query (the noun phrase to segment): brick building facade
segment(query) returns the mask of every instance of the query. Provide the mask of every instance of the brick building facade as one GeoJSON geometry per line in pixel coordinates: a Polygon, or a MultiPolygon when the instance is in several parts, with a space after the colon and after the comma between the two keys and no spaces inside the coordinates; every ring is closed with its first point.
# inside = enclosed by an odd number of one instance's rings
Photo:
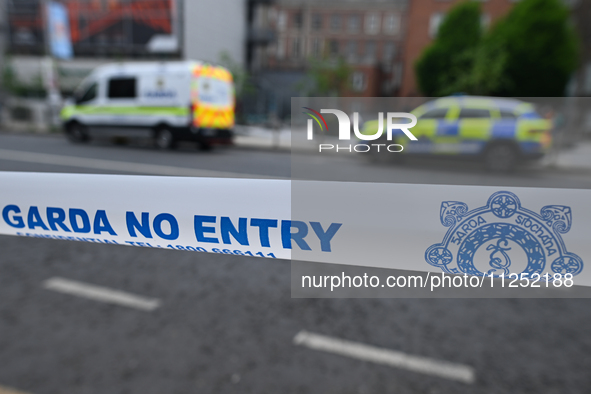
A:
{"type": "Polygon", "coordinates": [[[397,95],[402,79],[402,57],[406,28],[407,0],[360,0],[347,2],[331,0],[281,0],[261,11],[258,19],[264,20],[275,32],[274,43],[257,51],[252,62],[254,70],[279,70],[304,71],[309,67],[311,59],[330,59],[343,58],[354,68],[349,96],[369,96],[397,95]]]}
{"type": "MultiPolygon", "coordinates": [[[[403,55],[403,74],[402,83],[399,95],[405,97],[420,96],[421,94],[417,86],[414,70],[414,64],[420,56],[423,51],[433,40],[436,36],[439,26],[445,15],[451,8],[462,0],[410,0],[408,14],[406,38],[403,55]]],[[[493,23],[499,18],[507,14],[517,0],[484,0],[482,3],[482,24],[486,27],[493,23]]]]}
{"type": "MultiPolygon", "coordinates": [[[[273,0],[266,3],[266,8],[258,10],[257,19],[268,29],[273,32],[273,39],[265,46],[259,47],[253,57],[251,71],[286,71],[304,74],[313,58],[330,58],[343,57],[354,69],[351,92],[344,92],[348,96],[393,96],[410,97],[422,95],[417,85],[413,66],[424,50],[435,38],[440,25],[449,10],[463,0],[352,0],[346,1],[324,0],[273,0]]],[[[571,89],[571,94],[591,94],[591,72],[586,19],[589,13],[589,0],[562,0],[573,10],[573,20],[582,38],[583,65],[576,73],[571,89]]],[[[483,27],[487,28],[506,15],[519,0],[480,0],[483,27]]]]}

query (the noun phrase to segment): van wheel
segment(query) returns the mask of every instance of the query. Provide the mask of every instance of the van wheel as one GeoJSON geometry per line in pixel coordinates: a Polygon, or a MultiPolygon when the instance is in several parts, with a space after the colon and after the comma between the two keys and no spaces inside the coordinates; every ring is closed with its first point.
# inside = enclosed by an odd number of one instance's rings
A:
{"type": "Polygon", "coordinates": [[[171,131],[167,128],[161,128],[156,132],[155,141],[155,146],[159,149],[165,150],[166,149],[175,149],[176,143],[174,136],[171,131]]]}
{"type": "Polygon", "coordinates": [[[66,134],[69,141],[73,143],[80,143],[89,142],[90,138],[85,126],[78,123],[72,123],[67,127],[66,134]]]}
{"type": "Polygon", "coordinates": [[[517,166],[519,155],[515,147],[505,143],[495,144],[488,147],[484,153],[484,164],[486,169],[490,171],[502,173],[507,173],[513,171],[517,166]]]}

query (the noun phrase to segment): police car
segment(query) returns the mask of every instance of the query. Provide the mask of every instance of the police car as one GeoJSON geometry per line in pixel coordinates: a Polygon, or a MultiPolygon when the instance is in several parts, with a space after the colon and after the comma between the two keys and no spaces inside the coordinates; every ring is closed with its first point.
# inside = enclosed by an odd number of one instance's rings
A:
{"type": "MultiPolygon", "coordinates": [[[[417,124],[410,130],[418,141],[411,141],[401,133],[395,138],[397,143],[404,147],[403,154],[414,154],[470,156],[480,158],[487,169],[504,172],[512,170],[521,162],[528,159],[539,159],[547,152],[551,145],[551,136],[552,122],[538,114],[533,104],[516,99],[472,96],[452,96],[429,101],[410,112],[417,117],[417,124]]],[[[378,120],[364,123],[363,134],[374,134],[378,128],[378,120]]]]}

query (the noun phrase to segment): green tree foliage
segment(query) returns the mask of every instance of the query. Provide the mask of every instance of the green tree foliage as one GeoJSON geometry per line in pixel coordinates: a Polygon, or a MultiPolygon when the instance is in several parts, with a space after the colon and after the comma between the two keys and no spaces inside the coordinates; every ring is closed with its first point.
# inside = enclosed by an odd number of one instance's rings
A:
{"type": "Polygon", "coordinates": [[[459,4],[450,10],[440,26],[436,40],[425,50],[415,65],[416,73],[420,89],[426,96],[438,96],[452,93],[460,79],[470,72],[472,68],[477,47],[481,40],[480,11],[480,4],[473,1],[467,1],[459,4]]]}
{"type": "Polygon", "coordinates": [[[560,0],[522,0],[486,34],[479,36],[476,43],[463,36],[474,36],[474,22],[480,19],[479,13],[474,16],[474,9],[478,8],[472,3],[461,3],[452,9],[442,24],[438,37],[431,46],[427,48],[415,65],[418,82],[423,93],[429,96],[443,96],[457,91],[473,94],[512,96],[560,96],[564,94],[565,87],[577,64],[577,38],[572,27],[569,23],[569,11],[560,0]],[[470,22],[460,23],[458,14],[463,18],[470,18],[470,22]],[[470,4],[472,13],[466,12],[470,4]],[[463,10],[461,15],[458,10],[463,10]]]}
{"type": "Polygon", "coordinates": [[[46,91],[43,85],[41,75],[39,74],[34,77],[27,83],[23,82],[18,78],[17,74],[12,65],[11,59],[6,59],[5,64],[3,65],[1,78],[0,89],[11,95],[19,97],[27,97],[42,98],[46,96],[46,91]]]}
{"type": "Polygon", "coordinates": [[[246,69],[236,62],[227,51],[222,51],[219,55],[219,64],[227,69],[232,75],[234,85],[235,89],[235,94],[237,98],[240,98],[247,94],[252,92],[254,89],[250,76],[246,69]]]}
{"type": "Polygon", "coordinates": [[[306,78],[297,88],[309,96],[339,96],[346,92],[350,87],[351,80],[353,69],[342,57],[337,59],[310,59],[308,68],[306,78]]]}
{"type": "Polygon", "coordinates": [[[536,96],[543,97],[562,96],[571,74],[577,66],[578,50],[578,41],[573,28],[569,22],[569,9],[559,0],[525,0],[516,4],[512,11],[491,30],[486,45],[501,47],[505,53],[506,59],[503,65],[503,74],[508,82],[498,88],[495,93],[510,96],[536,96]]]}
{"type": "Polygon", "coordinates": [[[468,72],[457,79],[453,87],[456,92],[465,92],[477,95],[492,95],[505,89],[512,87],[512,83],[507,76],[505,72],[508,56],[507,50],[504,45],[492,36],[488,35],[484,37],[482,42],[474,52],[472,67],[468,72]]]}

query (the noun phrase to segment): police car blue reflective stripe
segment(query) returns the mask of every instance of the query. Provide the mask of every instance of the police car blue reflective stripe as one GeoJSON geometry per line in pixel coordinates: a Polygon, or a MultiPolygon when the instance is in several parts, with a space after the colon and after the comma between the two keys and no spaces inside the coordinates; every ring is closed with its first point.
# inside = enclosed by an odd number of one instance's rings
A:
{"type": "Polygon", "coordinates": [[[497,121],[493,122],[491,130],[490,137],[495,138],[504,138],[508,139],[511,138],[515,138],[516,133],[517,125],[515,120],[504,120],[502,119],[497,121]]]}
{"type": "Polygon", "coordinates": [[[436,136],[457,136],[459,133],[459,122],[457,121],[438,120],[437,125],[436,136]]]}

